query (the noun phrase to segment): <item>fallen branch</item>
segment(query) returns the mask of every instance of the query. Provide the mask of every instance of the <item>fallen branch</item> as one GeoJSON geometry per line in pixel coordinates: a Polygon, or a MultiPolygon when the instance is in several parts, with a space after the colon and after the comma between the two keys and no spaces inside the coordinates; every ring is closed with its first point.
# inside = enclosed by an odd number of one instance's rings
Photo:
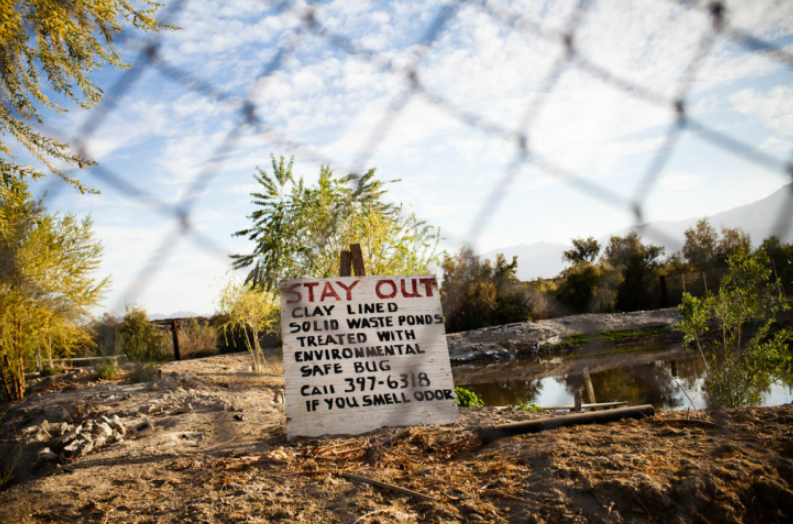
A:
{"type": "Polygon", "coordinates": [[[627,418],[641,418],[648,415],[652,415],[656,412],[651,404],[638,406],[608,410],[546,418],[529,422],[518,423],[495,426],[485,426],[478,428],[478,433],[484,445],[502,438],[530,433],[535,433],[547,430],[574,425],[580,425],[596,423],[605,423],[627,418]]]}
{"type": "Polygon", "coordinates": [[[384,489],[394,491],[423,500],[437,502],[437,499],[427,495],[411,490],[365,477],[341,471],[340,476],[346,479],[357,482],[364,483],[384,489]]]}

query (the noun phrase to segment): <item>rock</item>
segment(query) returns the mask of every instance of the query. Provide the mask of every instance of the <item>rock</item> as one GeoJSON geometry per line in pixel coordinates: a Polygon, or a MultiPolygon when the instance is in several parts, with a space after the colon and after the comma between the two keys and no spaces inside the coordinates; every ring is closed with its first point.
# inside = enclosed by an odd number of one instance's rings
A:
{"type": "Polygon", "coordinates": [[[58,460],[58,455],[52,451],[49,447],[46,447],[39,451],[38,455],[41,460],[45,462],[53,462],[58,460]]]}
{"type": "Polygon", "coordinates": [[[464,362],[478,360],[509,360],[515,357],[515,352],[500,345],[487,343],[477,343],[467,345],[454,349],[450,349],[450,360],[457,362],[464,362]]]}
{"type": "Polygon", "coordinates": [[[89,453],[93,450],[93,443],[80,439],[73,441],[63,448],[63,456],[67,459],[75,459],[89,453]]]}
{"type": "Polygon", "coordinates": [[[97,436],[106,438],[113,434],[113,430],[108,423],[104,422],[99,423],[94,425],[92,434],[97,436]]]}
{"type": "Polygon", "coordinates": [[[127,428],[122,422],[118,415],[113,415],[113,417],[108,421],[108,425],[115,431],[122,435],[127,435],[127,428]]]}
{"type": "Polygon", "coordinates": [[[198,446],[203,438],[203,434],[196,434],[189,435],[191,434],[183,434],[179,437],[185,440],[185,445],[190,446],[198,446]]]}
{"type": "Polygon", "coordinates": [[[139,435],[148,431],[153,430],[153,425],[150,421],[146,420],[128,429],[130,433],[134,435],[139,435]]]}

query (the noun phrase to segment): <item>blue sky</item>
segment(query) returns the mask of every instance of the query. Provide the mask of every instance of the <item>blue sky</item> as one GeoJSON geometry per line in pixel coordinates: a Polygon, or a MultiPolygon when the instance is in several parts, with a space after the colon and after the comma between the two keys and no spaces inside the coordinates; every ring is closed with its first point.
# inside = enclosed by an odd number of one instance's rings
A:
{"type": "MultiPolygon", "coordinates": [[[[695,2],[599,0],[576,11],[578,1],[386,2],[349,1],[321,2],[312,8],[319,25],[307,30],[304,3],[288,4],[282,11],[265,1],[183,1],[174,21],[184,29],[160,35],[159,60],[224,94],[210,97],[149,64],[100,121],[98,127],[80,143],[103,168],[78,175],[103,193],[99,196],[79,195],[50,181],[33,189],[49,192],[46,203],[50,209],[91,215],[105,247],[104,270],[115,282],[101,311],[122,312],[126,303],[139,303],[151,313],[186,311],[211,314],[218,289],[228,268],[227,254],[250,251],[252,246],[230,234],[247,226],[255,166],[269,169],[269,154],[296,156],[296,172],[312,182],[326,162],[339,174],[376,167],[382,179],[400,179],[388,196],[441,229],[449,250],[468,242],[481,251],[541,241],[565,243],[577,236],[600,236],[635,223],[632,204],[675,116],[672,102],[712,20],[695,2]],[[103,177],[108,172],[155,196],[166,209],[119,191],[103,177]],[[367,50],[376,60],[351,55],[316,33],[319,29],[367,50]],[[187,225],[205,240],[199,246],[167,209],[189,200],[187,225]],[[570,29],[572,12],[579,15],[573,38],[574,58],[566,60],[560,34],[570,29]],[[240,100],[250,100],[259,125],[241,125],[240,100]],[[527,135],[528,160],[511,169],[519,152],[514,132],[527,135]],[[429,43],[423,41],[441,10],[449,15],[429,43]],[[284,48],[293,50],[266,76],[261,71],[284,48]],[[421,91],[410,91],[404,72],[414,67],[421,91]],[[601,192],[583,191],[563,177],[571,175],[601,192]],[[512,25],[498,20],[499,15],[522,17],[512,25]],[[593,73],[592,67],[609,72],[610,82],[593,73]],[[546,89],[554,67],[559,72],[550,90],[546,89]],[[631,84],[627,90],[615,86],[618,78],[631,84]]],[[[762,52],[751,53],[723,35],[716,35],[685,94],[686,114],[709,129],[745,144],[772,164],[770,169],[711,143],[690,128],[682,133],[641,208],[644,221],[705,216],[763,198],[791,180],[780,170],[793,153],[793,67],[762,52]]],[[[727,2],[727,24],[793,52],[793,2],[727,2]]],[[[76,110],[47,120],[56,134],[72,139],[92,115],[76,110]]],[[[125,32],[122,51],[133,62],[151,36],[125,32]]],[[[127,73],[108,68],[94,77],[107,92],[127,73]]]]}

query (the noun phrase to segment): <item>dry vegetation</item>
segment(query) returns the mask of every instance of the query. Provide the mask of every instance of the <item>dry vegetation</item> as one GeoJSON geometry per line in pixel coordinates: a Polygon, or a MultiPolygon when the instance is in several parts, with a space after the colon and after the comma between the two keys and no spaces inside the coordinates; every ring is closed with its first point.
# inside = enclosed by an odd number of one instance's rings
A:
{"type": "Polygon", "coordinates": [[[282,384],[279,364],[271,362],[264,376],[250,373],[248,356],[237,354],[167,364],[162,378],[152,384],[128,384],[118,381],[94,381],[88,372],[52,381],[27,401],[8,407],[0,431],[5,457],[17,443],[26,450],[20,461],[19,481],[0,494],[0,521],[25,523],[330,522],[348,523],[403,522],[786,522],[793,511],[793,408],[786,406],[702,414],[706,422],[684,412],[662,413],[644,420],[565,428],[501,440],[483,447],[474,429],[478,426],[531,419],[550,415],[493,408],[462,409],[460,424],[386,429],[363,436],[306,440],[288,444],[285,440],[283,405],[272,401],[282,384]],[[59,414],[72,426],[114,414],[130,428],[147,419],[153,427],[75,459],[41,460],[38,451],[51,444],[50,436],[39,431],[44,419],[59,414]],[[352,474],[416,492],[412,495],[352,480],[352,474]]]}

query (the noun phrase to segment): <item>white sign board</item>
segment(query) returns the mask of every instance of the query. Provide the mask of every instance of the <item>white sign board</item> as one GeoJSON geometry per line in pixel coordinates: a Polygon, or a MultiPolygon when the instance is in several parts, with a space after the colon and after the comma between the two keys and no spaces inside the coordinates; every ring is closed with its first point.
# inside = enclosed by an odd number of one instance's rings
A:
{"type": "Polygon", "coordinates": [[[382,427],[456,422],[458,415],[441,305],[436,278],[427,276],[391,276],[387,277],[347,277],[283,281],[280,285],[285,387],[288,438],[332,434],[359,434],[382,427]]]}

